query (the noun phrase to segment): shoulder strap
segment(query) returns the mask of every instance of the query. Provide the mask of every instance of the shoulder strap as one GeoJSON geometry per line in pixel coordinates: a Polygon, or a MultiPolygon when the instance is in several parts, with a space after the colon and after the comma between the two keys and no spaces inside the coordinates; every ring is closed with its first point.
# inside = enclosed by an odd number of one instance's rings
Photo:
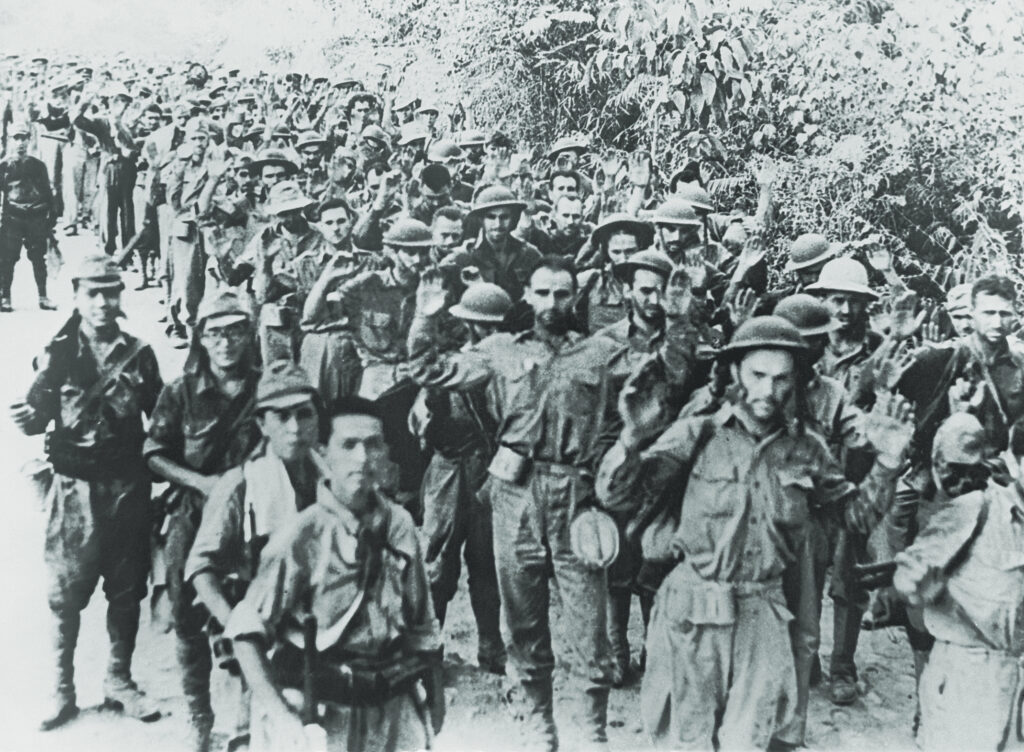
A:
{"type": "Polygon", "coordinates": [[[146,346],[141,340],[135,339],[125,350],[119,359],[110,365],[105,375],[101,376],[84,394],[77,414],[64,424],[64,428],[75,431],[80,425],[84,415],[93,404],[120,376],[126,366],[146,346]]]}

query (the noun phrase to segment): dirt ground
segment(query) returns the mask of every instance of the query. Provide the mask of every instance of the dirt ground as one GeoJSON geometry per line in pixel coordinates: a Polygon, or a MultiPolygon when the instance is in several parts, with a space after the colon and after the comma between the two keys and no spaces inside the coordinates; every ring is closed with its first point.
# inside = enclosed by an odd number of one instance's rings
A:
{"type": "MultiPolygon", "coordinates": [[[[0,417],[0,475],[9,487],[0,534],[3,565],[0,569],[0,594],[6,615],[0,622],[0,751],[184,750],[187,731],[185,705],[181,696],[172,636],[154,628],[145,613],[133,670],[141,687],[160,702],[165,714],[155,723],[143,724],[102,708],[102,681],[107,653],[102,592],[96,595],[85,613],[76,663],[79,704],[84,710],[76,721],[59,730],[42,735],[35,728],[45,712],[52,679],[52,663],[42,555],[43,509],[18,471],[22,464],[41,452],[41,440],[22,437],[5,417],[0,417]]],[[[861,698],[846,709],[831,705],[822,687],[812,692],[807,746],[815,750],[912,749],[913,675],[911,652],[901,633],[863,633],[857,655],[861,679],[861,698]]],[[[475,630],[464,584],[450,610],[446,631],[448,718],[436,745],[439,750],[515,750],[522,747],[522,734],[502,698],[507,685],[502,679],[477,670],[475,630]]],[[[5,366],[0,371],[0,405],[22,398],[31,377],[30,360],[63,322],[70,305],[70,283],[63,276],[51,288],[62,312],[48,313],[37,311],[30,270],[25,260],[17,265],[13,314],[0,314],[0,342],[4,343],[5,366]]],[[[180,373],[183,354],[167,347],[157,320],[160,309],[157,290],[134,292],[138,279],[130,274],[125,302],[126,328],[154,344],[166,381],[180,373]]],[[[610,712],[610,747],[616,751],[649,748],[638,715],[639,686],[613,691],[610,712]]],[[[95,246],[91,236],[64,240],[63,247],[69,264],[95,246]]],[[[563,748],[573,747],[568,727],[571,703],[559,703],[556,714],[563,733],[563,748]]],[[[230,709],[218,706],[217,732],[223,742],[231,725],[230,709]]],[[[831,648],[831,610],[824,615],[822,657],[826,659],[831,648]]],[[[636,655],[640,647],[639,608],[635,604],[631,640],[636,655]]],[[[565,697],[568,679],[565,664],[560,662],[556,684],[565,697]]],[[[556,653],[571,631],[560,629],[556,618],[556,653]]],[[[215,694],[225,680],[222,673],[215,677],[215,694]]]]}

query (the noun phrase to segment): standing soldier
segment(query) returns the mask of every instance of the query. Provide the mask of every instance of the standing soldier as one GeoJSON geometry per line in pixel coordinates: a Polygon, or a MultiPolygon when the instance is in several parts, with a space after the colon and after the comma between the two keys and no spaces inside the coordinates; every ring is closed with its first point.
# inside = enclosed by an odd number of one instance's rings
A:
{"type": "Polygon", "coordinates": [[[373,403],[351,396],[337,405],[323,454],[325,476],[315,487],[315,504],[286,520],[264,550],[257,575],[243,599],[231,613],[226,629],[253,695],[253,748],[264,750],[309,749],[302,722],[296,709],[294,690],[301,689],[305,714],[314,715],[326,731],[326,748],[354,752],[395,752],[430,748],[444,717],[444,693],[440,660],[440,634],[431,610],[421,548],[410,514],[381,496],[378,487],[387,452],[382,422],[373,403]],[[267,648],[277,645],[269,662],[267,648]]]}
{"type": "Polygon", "coordinates": [[[0,161],[0,198],[2,205],[0,212],[0,312],[12,312],[11,291],[14,269],[23,246],[32,265],[39,298],[39,307],[44,310],[56,310],[47,295],[46,253],[48,238],[56,220],[56,209],[46,168],[43,162],[27,154],[30,132],[27,125],[20,124],[11,126],[8,133],[14,142],[14,154],[0,161]]]}
{"type": "Polygon", "coordinates": [[[107,628],[111,646],[104,692],[108,703],[141,720],[154,720],[161,714],[131,679],[131,665],[149,568],[150,481],[141,450],[144,437],[142,414],[151,415],[162,385],[154,353],[148,345],[121,330],[118,324],[122,285],[119,268],[106,256],[87,256],[73,277],[76,311],[36,362],[38,374],[24,402],[12,407],[12,418],[28,436],[43,433],[52,420],[55,424],[46,437],[47,454],[54,471],[45,556],[50,577],[49,602],[56,624],[56,691],[54,712],[41,723],[44,731],[61,726],[77,715],[74,675],[74,656],[81,615],[101,576],[107,601],[107,628]]]}
{"type": "Polygon", "coordinates": [[[806,346],[798,330],[786,320],[773,316],[753,318],[740,327],[725,352],[741,395],[711,417],[681,418],[663,431],[663,397],[651,386],[654,375],[646,365],[633,374],[620,394],[619,404],[624,426],[618,442],[603,456],[596,483],[598,498],[611,509],[630,510],[647,494],[682,488],[681,509],[671,546],[679,561],[659,589],[652,612],[648,643],[648,664],[640,701],[646,728],[658,745],[674,748],[711,749],[716,738],[723,749],[766,749],[777,725],[784,721],[797,690],[789,621],[782,589],[782,572],[800,556],[812,505],[830,511],[842,524],[867,533],[893,500],[895,480],[910,440],[909,408],[900,398],[882,399],[866,423],[867,435],[880,454],[860,491],[845,479],[820,438],[786,419],[785,407],[792,397],[802,402],[805,382],[799,363],[806,346]]]}
{"type": "MultiPolygon", "coordinates": [[[[425,474],[422,489],[424,512],[425,553],[435,614],[443,628],[448,605],[457,592],[460,573],[460,556],[464,556],[469,577],[469,594],[478,632],[478,665],[485,670],[500,675],[505,673],[506,652],[500,631],[500,601],[494,557],[491,507],[476,494],[487,478],[487,465],[494,452],[494,435],[498,427],[485,391],[454,393],[429,388],[421,395],[426,414],[420,432],[425,443],[434,450],[425,474]]],[[[464,350],[499,330],[512,304],[507,294],[498,286],[483,281],[470,285],[449,312],[465,324],[470,334],[464,350]]]]}
{"type": "Polygon", "coordinates": [[[223,291],[205,299],[198,310],[196,337],[182,376],[163,389],[156,406],[143,452],[153,473],[172,484],[166,503],[170,526],[167,535],[168,583],[174,611],[178,656],[193,734],[193,750],[207,752],[214,718],[210,702],[211,657],[204,629],[209,615],[205,608],[194,603],[195,590],[184,582],[185,564],[201,520],[204,502],[223,473],[240,464],[260,439],[253,412],[257,382],[255,341],[251,319],[234,291],[223,291]]]}

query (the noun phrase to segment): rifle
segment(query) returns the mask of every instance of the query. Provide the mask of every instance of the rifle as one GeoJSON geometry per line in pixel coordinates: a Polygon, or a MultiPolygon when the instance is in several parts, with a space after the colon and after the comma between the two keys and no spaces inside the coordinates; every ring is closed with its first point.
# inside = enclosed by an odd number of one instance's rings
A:
{"type": "Polygon", "coordinates": [[[309,611],[303,618],[302,624],[303,640],[303,700],[301,712],[301,719],[304,726],[318,723],[317,712],[317,700],[315,694],[315,676],[317,660],[317,648],[316,644],[317,626],[316,617],[309,611]]]}

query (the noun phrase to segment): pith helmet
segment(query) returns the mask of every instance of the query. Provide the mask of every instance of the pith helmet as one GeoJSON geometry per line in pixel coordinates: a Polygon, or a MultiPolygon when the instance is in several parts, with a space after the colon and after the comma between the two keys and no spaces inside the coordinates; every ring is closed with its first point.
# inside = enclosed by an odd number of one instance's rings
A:
{"type": "Polygon", "coordinates": [[[854,294],[877,300],[879,296],[868,285],[867,271],[861,263],[853,259],[847,258],[837,258],[827,262],[822,268],[817,282],[807,287],[807,291],[834,292],[842,292],[854,294]]]}
{"type": "Polygon", "coordinates": [[[835,257],[843,245],[836,243],[830,243],[824,235],[813,233],[807,233],[801,235],[794,240],[790,248],[789,257],[785,270],[790,272],[809,267],[835,257]]]}

